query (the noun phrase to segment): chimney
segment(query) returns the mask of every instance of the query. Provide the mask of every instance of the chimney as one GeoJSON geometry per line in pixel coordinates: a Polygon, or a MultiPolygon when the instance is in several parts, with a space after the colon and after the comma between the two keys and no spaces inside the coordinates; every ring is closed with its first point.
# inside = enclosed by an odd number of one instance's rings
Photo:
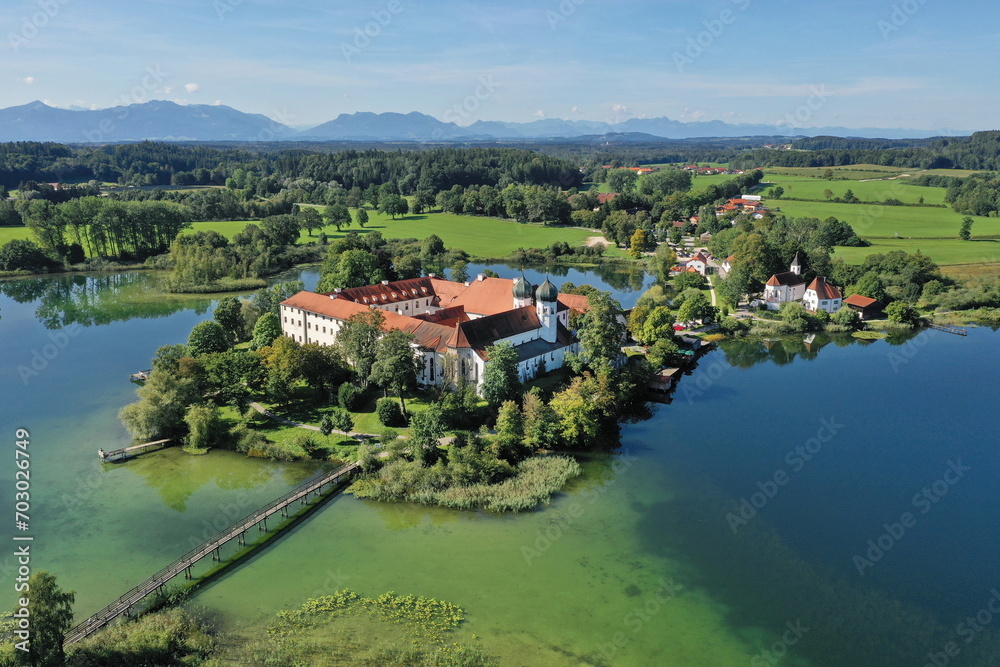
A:
{"type": "Polygon", "coordinates": [[[477,277],[477,282],[483,282],[485,279],[485,275],[483,274],[478,274],[477,277]]]}
{"type": "Polygon", "coordinates": [[[342,292],[342,288],[338,288],[340,287],[334,289],[336,294],[340,294],[342,292]]]}
{"type": "Polygon", "coordinates": [[[433,278],[437,278],[437,274],[435,273],[430,273],[429,272],[428,277],[433,278]]]}
{"type": "Polygon", "coordinates": [[[381,285],[388,286],[390,281],[386,280],[383,280],[381,285]]]}

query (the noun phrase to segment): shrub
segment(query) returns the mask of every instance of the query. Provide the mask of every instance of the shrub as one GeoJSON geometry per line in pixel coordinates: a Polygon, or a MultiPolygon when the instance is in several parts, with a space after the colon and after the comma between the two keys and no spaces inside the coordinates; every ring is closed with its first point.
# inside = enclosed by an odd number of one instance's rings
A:
{"type": "Polygon", "coordinates": [[[385,426],[393,427],[405,425],[405,419],[401,408],[399,404],[395,399],[389,398],[382,398],[377,401],[376,408],[377,415],[381,423],[385,426]]]}
{"type": "Polygon", "coordinates": [[[349,382],[345,382],[339,387],[338,394],[338,404],[341,408],[350,412],[356,411],[358,407],[363,393],[361,389],[349,382]]]}

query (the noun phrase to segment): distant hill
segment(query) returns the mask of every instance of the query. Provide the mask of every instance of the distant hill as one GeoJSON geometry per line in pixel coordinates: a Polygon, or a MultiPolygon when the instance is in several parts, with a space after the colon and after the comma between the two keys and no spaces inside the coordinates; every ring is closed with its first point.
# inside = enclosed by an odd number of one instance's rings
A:
{"type": "Polygon", "coordinates": [[[155,101],[100,110],[71,110],[55,108],[36,101],[28,104],[0,110],[0,141],[54,141],[64,143],[95,143],[152,140],[197,141],[267,141],[290,138],[295,131],[262,115],[244,113],[230,107],[219,105],[181,105],[167,101],[155,101]]]}
{"type": "Polygon", "coordinates": [[[350,140],[383,141],[410,140],[414,141],[455,139],[463,136],[463,129],[454,123],[445,123],[425,114],[414,112],[406,114],[361,112],[352,114],[342,114],[333,120],[300,133],[296,138],[306,140],[350,140]]]}
{"type": "Polygon", "coordinates": [[[820,128],[794,129],[773,125],[731,124],[720,121],[683,122],[666,118],[633,118],[620,123],[609,123],[581,120],[545,119],[524,123],[480,120],[465,128],[418,112],[404,114],[362,112],[342,115],[326,123],[299,132],[259,114],[248,114],[223,105],[180,105],[167,101],[154,101],[102,110],[58,109],[37,101],[24,105],[0,110],[0,141],[53,141],[65,143],[99,143],[149,140],[262,142],[280,140],[313,141],[465,141],[575,139],[608,135],[649,139],[682,139],[716,137],[781,136],[823,136],[895,139],[908,138],[916,139],[957,134],[944,130],[927,131],[899,129],[824,127],[820,128]]]}

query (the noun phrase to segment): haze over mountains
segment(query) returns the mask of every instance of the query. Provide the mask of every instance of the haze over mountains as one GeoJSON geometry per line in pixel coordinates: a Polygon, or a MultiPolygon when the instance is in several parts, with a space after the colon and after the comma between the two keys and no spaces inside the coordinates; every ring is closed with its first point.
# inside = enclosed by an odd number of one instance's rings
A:
{"type": "Polygon", "coordinates": [[[493,121],[479,121],[465,127],[416,112],[405,114],[364,112],[340,115],[335,119],[301,132],[259,114],[248,114],[224,105],[181,105],[168,101],[154,101],[100,110],[73,110],[56,108],[36,101],[25,105],[0,109],[0,141],[54,141],[64,143],[101,143],[149,140],[261,142],[276,141],[462,141],[574,139],[611,133],[630,135],[637,139],[681,139],[711,137],[784,136],[838,136],[900,139],[969,134],[945,129],[930,131],[893,128],[849,128],[837,127],[791,128],[785,125],[730,124],[720,121],[683,122],[665,118],[634,118],[618,123],[578,120],[546,119],[525,123],[493,121]]]}

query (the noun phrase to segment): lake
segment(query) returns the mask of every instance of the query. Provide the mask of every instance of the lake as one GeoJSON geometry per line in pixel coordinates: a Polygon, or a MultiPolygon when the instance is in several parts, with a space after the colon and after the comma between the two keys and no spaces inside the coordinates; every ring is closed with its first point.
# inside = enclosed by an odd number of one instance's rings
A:
{"type": "MultiPolygon", "coordinates": [[[[584,475],[543,510],[521,516],[494,516],[336,497],[269,547],[202,590],[191,602],[216,612],[227,629],[249,632],[310,596],[347,587],[372,596],[391,590],[449,600],[468,610],[469,620],[455,640],[478,643],[510,665],[922,665],[955,646],[948,664],[997,664],[997,628],[989,606],[1000,583],[996,570],[998,510],[997,396],[989,387],[1000,369],[995,331],[974,328],[966,338],[931,331],[866,344],[847,337],[723,344],[682,380],[671,405],[655,405],[652,419],[623,427],[620,451],[586,460],[584,475]]],[[[289,489],[314,471],[316,464],[279,464],[216,451],[196,458],[172,448],[119,465],[101,465],[95,452],[129,443],[116,412],[135,397],[127,374],[146,368],[157,346],[184,341],[193,324],[211,317],[212,300],[202,297],[163,297],[154,274],[138,272],[111,276],[61,276],[0,284],[0,395],[3,399],[3,430],[12,446],[16,427],[31,431],[35,568],[50,570],[77,593],[77,616],[92,613],[205,537],[289,489]]],[[[553,282],[589,283],[612,291],[625,307],[633,305],[649,278],[573,270],[553,282]]],[[[0,483],[1,497],[12,496],[12,455],[0,483]]],[[[5,582],[13,575],[13,559],[0,557],[5,582]]],[[[295,272],[312,287],[316,271],[295,272]]],[[[0,602],[10,607],[14,594],[6,586],[0,602]]],[[[527,271],[528,278],[539,283],[546,273],[527,271]]],[[[493,266],[505,278],[518,272],[493,266]]]]}

